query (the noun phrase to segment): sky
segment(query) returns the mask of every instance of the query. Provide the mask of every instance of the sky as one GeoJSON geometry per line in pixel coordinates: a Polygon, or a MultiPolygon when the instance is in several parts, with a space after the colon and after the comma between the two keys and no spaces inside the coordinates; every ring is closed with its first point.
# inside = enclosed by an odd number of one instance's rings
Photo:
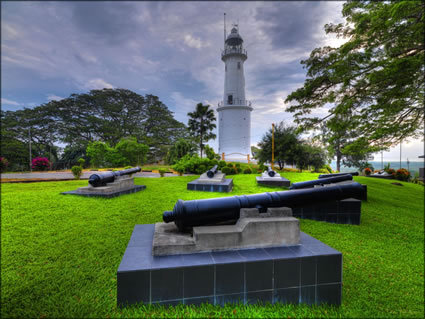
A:
{"type": "MultiPolygon", "coordinates": [[[[99,1],[87,2],[44,2],[1,2],[1,105],[3,110],[15,110],[34,107],[52,100],[59,100],[75,93],[85,93],[92,89],[113,88],[125,88],[142,95],[155,94],[174,114],[176,119],[187,124],[187,113],[194,110],[197,103],[210,104],[214,110],[223,98],[224,82],[224,63],[220,60],[223,47],[223,13],[226,12],[227,32],[231,29],[232,23],[237,23],[249,58],[245,63],[246,98],[251,101],[254,109],[251,115],[251,144],[256,145],[272,124],[282,121],[288,124],[293,124],[292,114],[285,112],[285,97],[303,85],[306,73],[299,61],[307,58],[313,49],[324,45],[338,46],[345,41],[324,33],[325,23],[339,23],[344,21],[341,12],[343,1],[223,2],[103,2],[99,1]]],[[[424,143],[420,140],[413,140],[402,144],[402,158],[414,161],[424,154],[424,143]]],[[[400,148],[396,146],[384,155],[384,161],[399,160],[400,148]]],[[[208,143],[217,151],[219,138],[208,143]]]]}

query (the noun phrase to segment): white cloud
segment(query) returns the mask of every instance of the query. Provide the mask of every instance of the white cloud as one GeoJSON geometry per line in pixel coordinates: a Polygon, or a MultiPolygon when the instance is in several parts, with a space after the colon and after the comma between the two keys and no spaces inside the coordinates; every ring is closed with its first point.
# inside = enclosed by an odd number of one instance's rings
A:
{"type": "Polygon", "coordinates": [[[192,35],[188,34],[187,33],[184,37],[184,43],[188,46],[194,48],[199,49],[210,46],[211,45],[207,42],[203,42],[200,38],[193,37],[192,35]]]}
{"type": "Polygon", "coordinates": [[[111,84],[100,78],[96,78],[89,81],[85,84],[85,88],[90,90],[94,89],[98,89],[109,88],[111,89],[115,87],[111,84]]]}
{"type": "Polygon", "coordinates": [[[47,96],[47,100],[50,101],[54,101],[52,100],[59,101],[63,99],[65,98],[63,97],[62,97],[52,94],[48,94],[47,96]]]}
{"type": "Polygon", "coordinates": [[[1,98],[1,104],[10,105],[16,106],[20,106],[21,104],[15,101],[4,98],[1,98]]]}

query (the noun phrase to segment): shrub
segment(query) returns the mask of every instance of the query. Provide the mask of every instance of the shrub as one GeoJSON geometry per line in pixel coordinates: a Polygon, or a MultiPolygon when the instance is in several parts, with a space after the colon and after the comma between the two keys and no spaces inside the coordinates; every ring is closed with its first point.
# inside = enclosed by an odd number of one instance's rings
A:
{"type": "Polygon", "coordinates": [[[236,163],[235,166],[236,168],[240,168],[241,166],[241,164],[240,163],[236,163]]]}
{"type": "Polygon", "coordinates": [[[79,180],[82,174],[82,167],[80,166],[74,165],[76,166],[72,166],[71,170],[73,175],[75,179],[79,180]]]}
{"type": "Polygon", "coordinates": [[[259,166],[259,172],[261,172],[261,173],[265,171],[266,169],[266,165],[265,167],[264,163],[260,163],[259,166]]]}
{"type": "Polygon", "coordinates": [[[232,168],[233,168],[233,164],[232,163],[228,163],[227,166],[227,167],[232,168]]]}
{"type": "Polygon", "coordinates": [[[134,167],[131,166],[125,166],[124,169],[130,169],[134,167]]]}
{"type": "Polygon", "coordinates": [[[325,164],[323,167],[326,171],[327,169],[327,173],[333,173],[333,171],[330,165],[329,164],[325,164]]]}
{"type": "Polygon", "coordinates": [[[33,169],[42,170],[46,170],[48,169],[50,165],[49,160],[45,157],[37,157],[32,160],[32,167],[33,169]]]}
{"type": "Polygon", "coordinates": [[[203,164],[202,164],[198,166],[196,170],[196,173],[199,174],[205,173],[207,170],[206,166],[203,164]]]}
{"type": "Polygon", "coordinates": [[[368,167],[367,166],[364,170],[366,176],[369,176],[371,174],[372,170],[368,167]]]}
{"type": "Polygon", "coordinates": [[[81,165],[82,169],[85,163],[85,159],[83,158],[79,158],[81,159],[77,159],[79,160],[77,161],[80,167],[81,165]]]}
{"type": "Polygon", "coordinates": [[[214,166],[219,164],[219,162],[215,159],[214,159],[210,161],[210,165],[214,166]]]}
{"type": "Polygon", "coordinates": [[[219,167],[222,168],[222,167],[226,166],[226,162],[224,160],[220,160],[218,163],[219,167]]]}
{"type": "Polygon", "coordinates": [[[395,178],[402,181],[408,181],[410,177],[411,177],[410,172],[403,168],[399,169],[395,172],[395,178]]]}
{"type": "Polygon", "coordinates": [[[226,166],[222,168],[221,172],[224,174],[229,175],[230,174],[230,170],[232,170],[228,167],[226,166]]]}
{"type": "Polygon", "coordinates": [[[4,172],[7,168],[9,164],[9,163],[6,158],[2,157],[0,157],[0,172],[4,172]]]}
{"type": "Polygon", "coordinates": [[[247,168],[242,172],[245,174],[251,174],[252,172],[253,171],[249,168],[247,168]]]}
{"type": "Polygon", "coordinates": [[[163,169],[159,169],[159,171],[160,177],[164,177],[164,175],[166,172],[167,171],[163,169]]]}
{"type": "Polygon", "coordinates": [[[237,174],[237,172],[235,168],[233,167],[231,168],[230,169],[229,175],[233,175],[237,174]]]}
{"type": "Polygon", "coordinates": [[[394,169],[390,168],[387,170],[386,171],[387,173],[393,175],[397,174],[396,173],[396,171],[394,169]]]}

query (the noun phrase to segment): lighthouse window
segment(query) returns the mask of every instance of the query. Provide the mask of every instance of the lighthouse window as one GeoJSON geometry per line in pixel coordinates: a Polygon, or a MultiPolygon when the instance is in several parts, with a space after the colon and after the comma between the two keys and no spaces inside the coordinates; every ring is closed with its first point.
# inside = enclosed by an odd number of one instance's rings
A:
{"type": "Polygon", "coordinates": [[[239,61],[237,64],[237,68],[240,69],[241,67],[241,65],[239,61]]]}
{"type": "Polygon", "coordinates": [[[232,95],[228,95],[228,104],[233,104],[233,96],[232,95]]]}

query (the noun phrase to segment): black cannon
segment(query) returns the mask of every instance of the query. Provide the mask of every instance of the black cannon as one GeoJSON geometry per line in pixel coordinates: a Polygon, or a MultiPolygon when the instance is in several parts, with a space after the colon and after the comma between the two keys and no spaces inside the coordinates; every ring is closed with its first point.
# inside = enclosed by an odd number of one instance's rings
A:
{"type": "Polygon", "coordinates": [[[208,170],[206,174],[207,174],[208,178],[213,178],[214,176],[217,172],[218,165],[215,165],[214,167],[209,170],[208,170]]]}
{"type": "Polygon", "coordinates": [[[336,183],[344,181],[352,180],[353,179],[352,175],[348,174],[344,174],[344,175],[334,177],[324,178],[309,181],[294,183],[291,185],[290,189],[294,189],[311,188],[315,186],[316,185],[322,185],[336,183]]]}
{"type": "Polygon", "coordinates": [[[272,169],[271,167],[267,166],[267,172],[270,177],[274,177],[276,174],[277,173],[273,170],[272,169]]]}
{"type": "Polygon", "coordinates": [[[134,167],[136,168],[132,168],[120,171],[112,172],[107,172],[100,174],[92,174],[89,178],[89,184],[93,186],[93,187],[97,187],[107,185],[105,184],[114,182],[115,178],[121,176],[126,175],[130,175],[134,173],[142,171],[140,167],[134,167]]]}
{"type": "Polygon", "coordinates": [[[276,192],[218,198],[186,201],[178,200],[172,211],[165,211],[163,214],[163,220],[167,223],[174,221],[179,230],[183,231],[190,227],[213,224],[229,221],[233,221],[239,218],[241,208],[258,208],[260,213],[264,213],[270,207],[288,207],[292,208],[305,206],[306,203],[313,204],[362,196],[364,191],[363,187],[358,183],[351,183],[353,184],[337,185],[320,188],[276,192]]]}
{"type": "Polygon", "coordinates": [[[323,174],[319,175],[318,179],[333,177],[345,175],[349,174],[353,176],[357,176],[360,174],[357,172],[349,172],[347,173],[339,173],[327,174],[323,174]]]}

